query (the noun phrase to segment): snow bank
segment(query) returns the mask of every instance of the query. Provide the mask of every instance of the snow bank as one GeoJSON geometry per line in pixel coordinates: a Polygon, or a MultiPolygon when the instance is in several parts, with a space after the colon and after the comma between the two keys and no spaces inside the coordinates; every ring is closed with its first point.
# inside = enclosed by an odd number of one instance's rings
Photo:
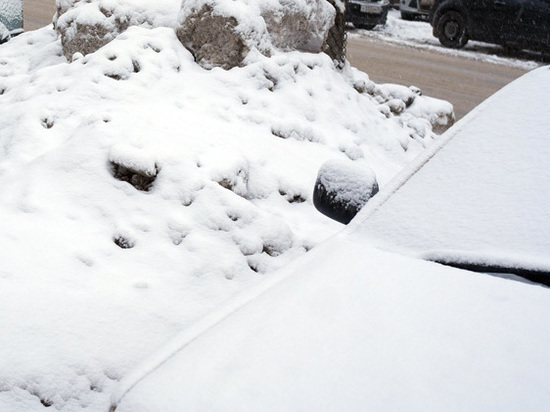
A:
{"type": "MultiPolygon", "coordinates": [[[[23,34],[0,48],[0,200],[2,264],[0,270],[0,349],[0,410],[33,411],[51,405],[60,410],[107,409],[109,391],[134,363],[230,297],[256,283],[335,232],[340,226],[314,211],[310,196],[319,166],[329,159],[350,159],[359,164],[370,164],[382,185],[436,137],[428,121],[411,114],[406,102],[404,111],[386,111],[390,99],[364,74],[347,66],[340,72],[327,55],[276,51],[269,58],[260,54],[249,55],[245,68],[203,70],[181,44],[172,28],[131,27],[100,49],[68,63],[63,54],[63,44],[50,27],[23,34]]],[[[89,2],[91,21],[97,16],[95,6],[114,3],[89,2]]],[[[413,104],[421,107],[430,100],[417,94],[413,104]]],[[[63,22],[68,12],[57,18],[58,26],[63,22]]],[[[157,12],[169,3],[158,3],[157,12]]]]}

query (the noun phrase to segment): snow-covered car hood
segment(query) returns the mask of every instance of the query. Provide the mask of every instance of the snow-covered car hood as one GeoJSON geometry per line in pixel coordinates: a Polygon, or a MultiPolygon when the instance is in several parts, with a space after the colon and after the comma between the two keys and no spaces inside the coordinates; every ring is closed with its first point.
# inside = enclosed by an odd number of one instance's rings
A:
{"type": "Polygon", "coordinates": [[[545,389],[550,376],[550,325],[547,320],[550,315],[549,291],[544,288],[464,271],[369,248],[362,235],[347,232],[324,244],[282,272],[279,284],[248,294],[212,315],[172,342],[125,380],[114,397],[117,412],[126,411],[236,410],[289,411],[299,410],[350,411],[371,410],[402,411],[543,410],[550,400],[550,393],[545,389]]]}
{"type": "MultiPolygon", "coordinates": [[[[546,390],[550,375],[550,304],[548,288],[453,268],[372,247],[379,243],[391,249],[391,230],[383,231],[385,221],[377,216],[412,185],[419,197],[426,195],[420,182],[424,171],[443,172],[446,165],[452,171],[461,161],[437,167],[447,148],[477,139],[469,167],[479,168],[480,178],[494,177],[493,168],[500,160],[491,156],[509,145],[523,156],[530,150],[526,145],[541,143],[537,135],[528,143],[522,139],[548,131],[547,100],[549,68],[542,68],[512,84],[472,112],[447,135],[447,145],[439,146],[437,156],[426,155],[408,170],[344,230],[288,266],[255,289],[246,292],[180,335],[122,381],[112,399],[116,411],[243,410],[383,410],[400,411],[543,410],[550,403],[550,393],[546,390]],[[502,129],[501,141],[491,136],[502,129]],[[521,104],[512,105],[511,95],[521,104]]],[[[455,204],[466,207],[469,203],[456,198],[471,193],[474,180],[458,182],[467,187],[446,191],[448,214],[455,204]]],[[[489,186],[495,197],[480,213],[489,213],[484,229],[504,207],[500,187],[489,186]]],[[[542,243],[534,250],[542,252],[549,239],[531,219],[534,204],[519,213],[542,243]]],[[[520,181],[511,180],[514,198],[524,176],[524,168],[506,158],[505,165],[520,181]]],[[[536,175],[546,144],[527,157],[536,175]]],[[[437,174],[428,182],[432,191],[446,190],[442,175],[437,174]]],[[[431,217],[427,208],[408,218],[420,226],[431,217]]],[[[525,195],[532,201],[544,201],[544,187],[536,187],[541,193],[525,195]]],[[[397,241],[392,245],[402,251],[415,242],[397,241]]],[[[504,244],[508,251],[518,252],[516,240],[504,244]]],[[[430,236],[418,239],[420,245],[430,245],[430,236]]],[[[505,221],[500,236],[513,229],[505,221]]],[[[439,228],[438,214],[434,213],[434,225],[439,228]]],[[[466,222],[457,221],[459,234],[466,222]]],[[[473,178],[467,166],[464,179],[473,178]]],[[[469,201],[484,207],[483,199],[469,201]]],[[[390,226],[401,224],[400,215],[390,226]]],[[[452,229],[448,237],[457,237],[452,229]]],[[[438,207],[434,196],[433,209],[438,207]]]]}

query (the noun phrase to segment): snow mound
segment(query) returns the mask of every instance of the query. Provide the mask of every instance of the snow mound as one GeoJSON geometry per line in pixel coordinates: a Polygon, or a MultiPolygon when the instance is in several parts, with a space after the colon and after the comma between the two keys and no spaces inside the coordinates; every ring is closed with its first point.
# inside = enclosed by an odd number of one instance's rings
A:
{"type": "MultiPolygon", "coordinates": [[[[0,269],[0,312],[11,315],[0,318],[0,410],[39,410],[51,404],[59,410],[107,409],[109,390],[138,360],[232,296],[309,250],[341,227],[313,210],[311,194],[319,166],[329,159],[352,159],[355,163],[371,165],[382,185],[436,137],[428,120],[410,112],[433,106],[449,115],[451,105],[400,89],[407,97],[402,111],[391,110],[391,101],[402,97],[384,92],[397,86],[376,86],[367,75],[349,67],[339,72],[327,55],[293,52],[249,55],[245,68],[202,70],[171,28],[131,27],[98,50],[68,63],[54,29],[46,28],[21,35],[0,48],[0,194],[2,265],[0,269]]],[[[107,1],[88,3],[92,8],[107,1]]]]}

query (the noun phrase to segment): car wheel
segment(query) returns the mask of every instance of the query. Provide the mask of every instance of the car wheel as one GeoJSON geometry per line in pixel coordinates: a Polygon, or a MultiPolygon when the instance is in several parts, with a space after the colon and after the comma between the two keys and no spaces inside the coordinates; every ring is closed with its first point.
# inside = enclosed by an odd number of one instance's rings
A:
{"type": "Polygon", "coordinates": [[[439,41],[443,46],[451,48],[462,48],[469,40],[464,16],[460,13],[456,11],[448,11],[441,16],[439,20],[437,29],[439,41]]]}

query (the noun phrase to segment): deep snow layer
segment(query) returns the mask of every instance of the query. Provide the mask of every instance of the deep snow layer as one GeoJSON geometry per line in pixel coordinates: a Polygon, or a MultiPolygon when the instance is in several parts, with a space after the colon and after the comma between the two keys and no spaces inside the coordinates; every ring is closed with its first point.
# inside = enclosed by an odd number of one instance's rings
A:
{"type": "Polygon", "coordinates": [[[0,410],[29,411],[52,405],[59,410],[101,409],[108,406],[109,390],[142,358],[221,303],[307,251],[341,227],[316,212],[311,203],[311,193],[319,165],[330,159],[345,159],[374,168],[381,186],[436,137],[429,122],[443,121],[452,111],[450,104],[419,95],[419,90],[393,85],[374,85],[365,74],[348,67],[338,72],[326,55],[279,53],[270,58],[251,53],[244,68],[202,70],[169,28],[146,29],[134,27],[95,53],[68,63],[63,56],[59,39],[50,27],[24,34],[0,47],[0,256],[0,410]],[[122,178],[125,172],[136,175],[156,176],[148,190],[139,190],[122,178]]]}

